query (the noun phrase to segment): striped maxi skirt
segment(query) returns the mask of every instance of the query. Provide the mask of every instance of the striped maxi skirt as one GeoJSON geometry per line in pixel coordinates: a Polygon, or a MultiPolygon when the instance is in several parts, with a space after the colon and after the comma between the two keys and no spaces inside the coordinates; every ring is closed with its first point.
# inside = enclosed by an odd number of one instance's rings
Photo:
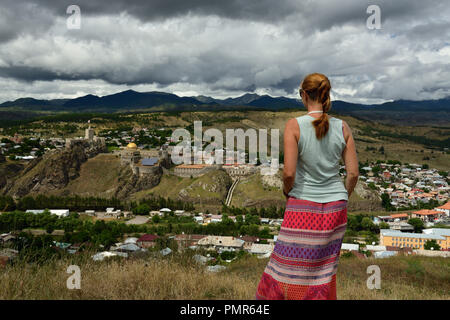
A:
{"type": "Polygon", "coordinates": [[[291,197],[287,201],[283,222],[272,254],[257,288],[256,299],[261,300],[336,300],[336,274],[341,246],[347,223],[347,200],[343,200],[321,203],[291,197]]]}

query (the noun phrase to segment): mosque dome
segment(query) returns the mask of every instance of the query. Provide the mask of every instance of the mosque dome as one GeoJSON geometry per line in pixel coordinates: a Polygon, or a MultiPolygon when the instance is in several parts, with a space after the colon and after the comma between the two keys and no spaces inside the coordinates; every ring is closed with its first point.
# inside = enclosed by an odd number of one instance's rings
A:
{"type": "Polygon", "coordinates": [[[127,149],[137,149],[137,145],[134,143],[130,143],[127,145],[127,149]]]}

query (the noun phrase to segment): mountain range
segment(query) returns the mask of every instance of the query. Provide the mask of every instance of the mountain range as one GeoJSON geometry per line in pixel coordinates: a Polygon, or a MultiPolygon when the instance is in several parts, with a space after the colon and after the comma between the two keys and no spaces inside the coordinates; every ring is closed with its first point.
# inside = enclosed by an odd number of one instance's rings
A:
{"type": "MultiPolygon", "coordinates": [[[[206,111],[229,110],[253,110],[257,109],[277,111],[285,109],[304,108],[301,100],[284,97],[275,97],[250,93],[234,98],[218,99],[206,96],[182,97],[174,94],[163,92],[139,92],[131,90],[104,96],[88,95],[71,99],[40,100],[32,98],[22,98],[0,104],[0,111],[15,111],[19,110],[31,112],[42,111],[59,112],[57,111],[72,112],[123,112],[140,110],[151,111],[206,111]]],[[[437,121],[439,125],[447,124],[450,113],[450,97],[442,99],[417,101],[409,100],[401,100],[379,104],[365,105],[337,100],[332,102],[332,111],[339,114],[351,115],[369,120],[383,119],[388,121],[392,119],[395,123],[400,120],[414,123],[424,121],[433,123],[437,121]]]]}

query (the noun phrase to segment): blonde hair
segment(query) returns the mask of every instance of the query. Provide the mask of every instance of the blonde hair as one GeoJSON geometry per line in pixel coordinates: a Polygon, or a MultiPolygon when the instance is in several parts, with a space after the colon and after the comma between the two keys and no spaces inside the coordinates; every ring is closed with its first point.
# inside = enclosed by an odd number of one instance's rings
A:
{"type": "Polygon", "coordinates": [[[314,73],[306,76],[302,83],[301,87],[308,95],[311,100],[320,102],[323,108],[323,112],[321,116],[317,119],[312,122],[315,128],[316,132],[316,137],[319,139],[323,138],[329,130],[329,124],[328,117],[326,113],[331,109],[331,97],[330,99],[331,84],[329,80],[325,75],[318,73],[314,73]]]}

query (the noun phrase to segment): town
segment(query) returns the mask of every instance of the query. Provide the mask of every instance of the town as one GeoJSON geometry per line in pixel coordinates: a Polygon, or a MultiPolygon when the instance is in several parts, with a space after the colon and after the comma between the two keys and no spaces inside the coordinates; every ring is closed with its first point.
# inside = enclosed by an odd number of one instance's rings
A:
{"type": "MultiPolygon", "coordinates": [[[[5,161],[26,164],[36,159],[79,146],[86,151],[88,157],[109,153],[120,159],[120,164],[131,169],[134,176],[147,180],[163,174],[189,179],[202,176],[215,170],[223,170],[231,179],[231,184],[221,210],[215,213],[197,211],[194,204],[186,201],[151,197],[137,202],[114,199],[107,199],[53,196],[21,197],[2,196],[0,200],[1,264],[6,265],[21,257],[20,249],[27,247],[26,243],[36,243],[35,238],[41,239],[35,249],[42,250],[52,249],[51,254],[77,254],[86,250],[93,253],[91,258],[96,261],[112,257],[127,258],[157,251],[162,257],[178,251],[190,250],[196,252],[195,257],[212,271],[219,271],[244,254],[256,255],[261,258],[268,258],[273,251],[279,229],[283,221],[283,207],[276,207],[255,209],[231,207],[233,192],[240,181],[259,172],[266,164],[239,163],[227,160],[225,164],[216,164],[209,154],[193,149],[192,159],[199,158],[205,163],[173,165],[169,159],[175,143],[172,139],[172,129],[163,127],[152,129],[134,126],[115,129],[94,130],[89,120],[84,137],[42,137],[35,134],[6,136],[0,142],[0,156],[5,161]],[[33,223],[17,223],[18,219],[26,219],[33,223]],[[57,206],[68,202],[68,207],[57,206]]],[[[386,213],[382,215],[372,212],[349,214],[349,221],[341,252],[345,254],[365,258],[407,254],[448,256],[450,246],[449,181],[448,172],[431,168],[427,165],[380,160],[369,163],[360,163],[360,181],[367,189],[376,193],[386,213]]],[[[246,160],[249,154],[244,150],[215,150],[225,152],[227,157],[246,160]]],[[[271,182],[277,188],[281,189],[281,180],[273,178],[271,182]]],[[[345,177],[345,167],[341,165],[340,175],[345,177]]]]}

